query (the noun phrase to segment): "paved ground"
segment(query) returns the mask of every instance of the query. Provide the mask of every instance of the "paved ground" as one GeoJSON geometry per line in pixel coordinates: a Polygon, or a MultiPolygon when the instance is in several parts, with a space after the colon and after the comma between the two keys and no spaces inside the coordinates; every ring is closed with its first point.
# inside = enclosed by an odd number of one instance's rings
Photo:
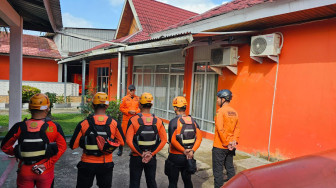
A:
{"type": "MultiPolygon", "coordinates": [[[[66,152],[57,163],[55,169],[55,188],[68,188],[75,187],[77,174],[76,164],[80,161],[81,149],[73,150],[68,149],[66,152]]],[[[193,183],[196,188],[200,187],[207,188],[213,187],[213,181],[212,168],[211,160],[212,162],[211,154],[212,142],[211,140],[203,139],[201,146],[195,155],[197,161],[198,171],[192,178],[193,183]]],[[[113,187],[123,188],[124,187],[128,187],[129,177],[129,148],[125,147],[124,155],[121,157],[114,155],[113,158],[115,165],[113,176],[113,187]]],[[[12,158],[8,158],[2,153],[0,153],[0,174],[2,175],[0,178],[0,185],[3,178],[4,181],[3,188],[16,188],[16,163],[6,178],[4,171],[8,171],[8,167],[13,166],[15,160],[12,158]]],[[[269,163],[266,161],[247,154],[242,152],[237,152],[237,155],[234,159],[235,166],[237,173],[243,170],[266,164],[269,163]]],[[[168,179],[166,175],[164,175],[164,162],[168,154],[168,145],[166,145],[164,149],[160,151],[157,157],[158,162],[156,179],[159,188],[164,188],[168,187],[168,179]]],[[[143,174],[141,183],[141,187],[146,187],[145,179],[143,174]]],[[[183,183],[180,176],[178,187],[183,187],[183,183]]]]}

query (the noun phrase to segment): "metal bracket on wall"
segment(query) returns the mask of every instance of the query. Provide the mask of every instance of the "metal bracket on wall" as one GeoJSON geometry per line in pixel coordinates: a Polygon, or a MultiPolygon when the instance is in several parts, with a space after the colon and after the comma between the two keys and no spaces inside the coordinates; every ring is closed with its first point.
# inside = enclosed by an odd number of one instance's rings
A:
{"type": "Polygon", "coordinates": [[[238,67],[236,66],[227,66],[228,69],[236,75],[237,75],[238,71],[238,67]]]}
{"type": "MultiPolygon", "coordinates": [[[[260,63],[261,65],[263,62],[263,57],[250,56],[252,59],[260,63]]],[[[272,60],[276,62],[277,63],[279,63],[279,56],[275,56],[269,55],[267,57],[272,60]]]]}
{"type": "Polygon", "coordinates": [[[267,57],[276,62],[277,63],[279,63],[279,56],[274,56],[268,55],[267,57]]]}
{"type": "Polygon", "coordinates": [[[217,74],[222,75],[223,74],[222,71],[222,67],[216,67],[210,66],[210,70],[211,69],[217,73],[217,74]]]}
{"type": "Polygon", "coordinates": [[[252,59],[260,63],[261,65],[263,62],[263,58],[262,57],[250,56],[252,59]]]}
{"type": "MultiPolygon", "coordinates": [[[[218,74],[221,75],[223,75],[222,69],[225,67],[218,67],[210,66],[210,68],[218,74]]],[[[236,75],[237,75],[238,71],[238,67],[236,66],[225,66],[226,68],[230,70],[230,71],[236,75]]]]}

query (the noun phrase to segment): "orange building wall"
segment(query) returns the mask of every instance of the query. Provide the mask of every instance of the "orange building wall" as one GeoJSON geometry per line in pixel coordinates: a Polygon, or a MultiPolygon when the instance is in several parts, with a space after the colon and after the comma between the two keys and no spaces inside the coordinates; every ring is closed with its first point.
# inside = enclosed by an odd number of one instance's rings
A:
{"type": "MultiPolygon", "coordinates": [[[[277,88],[275,101],[270,150],[272,155],[281,158],[291,158],[326,150],[336,147],[336,140],[334,139],[336,132],[335,124],[336,120],[336,76],[336,19],[331,19],[326,21],[322,21],[270,30],[264,33],[281,32],[285,35],[284,45],[280,57],[277,88]]],[[[238,72],[237,76],[224,68],[223,75],[219,77],[218,90],[226,88],[233,90],[232,106],[239,112],[241,130],[239,149],[247,152],[267,154],[273,97],[276,72],[276,63],[264,57],[264,63],[260,64],[249,57],[250,45],[239,46],[240,63],[238,65],[238,72]]]]}
{"type": "MultiPolygon", "coordinates": [[[[53,82],[57,82],[58,80],[58,65],[56,61],[52,60],[45,59],[29,58],[25,58],[24,56],[23,61],[23,70],[22,77],[23,81],[32,81],[53,82]]],[[[9,56],[0,55],[0,80],[9,80],[9,56]]]]}
{"type": "Polygon", "coordinates": [[[108,59],[100,60],[90,61],[89,68],[89,83],[91,82],[93,87],[96,87],[97,85],[97,71],[99,67],[109,67],[110,73],[110,80],[108,92],[110,92],[108,94],[110,98],[110,100],[114,100],[116,98],[117,94],[117,90],[118,70],[118,59],[116,58],[111,58],[113,59],[108,59]],[[112,68],[112,72],[111,70],[112,68]]]}

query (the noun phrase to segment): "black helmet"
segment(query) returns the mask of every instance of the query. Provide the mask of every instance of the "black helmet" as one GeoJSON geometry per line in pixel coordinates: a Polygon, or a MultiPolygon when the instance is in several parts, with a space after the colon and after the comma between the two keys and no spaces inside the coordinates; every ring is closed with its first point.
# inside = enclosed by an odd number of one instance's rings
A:
{"type": "Polygon", "coordinates": [[[217,96],[217,97],[222,98],[223,98],[227,101],[231,101],[232,97],[232,92],[230,90],[226,89],[218,91],[217,96]]]}

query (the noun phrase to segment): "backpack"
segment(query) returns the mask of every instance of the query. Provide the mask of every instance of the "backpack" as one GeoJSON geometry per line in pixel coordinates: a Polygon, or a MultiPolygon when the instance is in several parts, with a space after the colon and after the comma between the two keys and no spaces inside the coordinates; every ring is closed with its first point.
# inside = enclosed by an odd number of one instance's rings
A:
{"type": "Polygon", "coordinates": [[[157,119],[154,114],[151,116],[150,117],[144,116],[140,113],[137,115],[139,116],[138,121],[139,124],[139,128],[136,133],[134,137],[135,140],[134,140],[138,145],[141,150],[146,151],[152,151],[156,146],[159,140],[158,131],[156,123],[157,123],[157,119]]]}
{"type": "Polygon", "coordinates": [[[38,162],[44,159],[52,157],[58,153],[58,148],[55,142],[51,144],[46,134],[46,131],[50,125],[46,122],[51,121],[49,118],[42,120],[45,122],[37,122],[25,119],[25,120],[19,123],[19,125],[21,132],[20,136],[18,140],[18,145],[15,146],[14,151],[16,158],[20,159],[26,164],[33,164],[38,162]]]}

